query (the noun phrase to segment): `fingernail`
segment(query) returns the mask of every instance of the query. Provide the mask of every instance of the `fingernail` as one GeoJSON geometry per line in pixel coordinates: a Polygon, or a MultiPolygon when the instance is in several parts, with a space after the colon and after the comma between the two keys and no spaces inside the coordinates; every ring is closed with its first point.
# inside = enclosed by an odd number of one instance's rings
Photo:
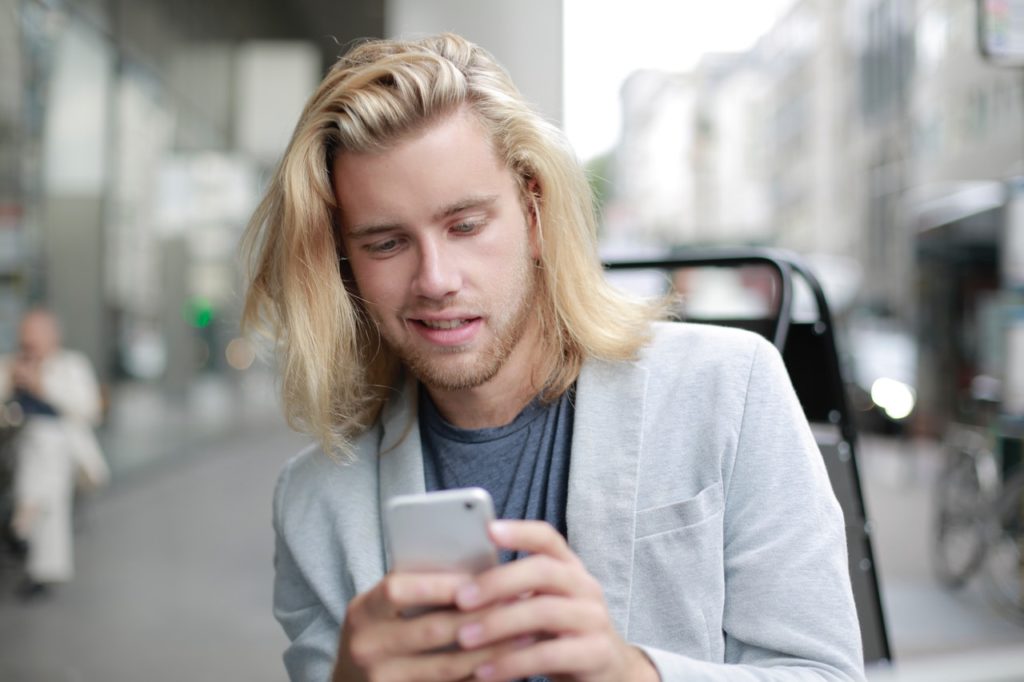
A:
{"type": "Polygon", "coordinates": [[[485,664],[478,667],[475,672],[475,676],[480,679],[485,680],[491,679],[494,675],[495,671],[494,666],[490,664],[485,664]]]}
{"type": "Polygon", "coordinates": [[[459,606],[465,608],[472,607],[478,604],[480,599],[480,592],[478,587],[473,583],[469,583],[458,588],[456,595],[456,601],[459,606]]]}
{"type": "Polygon", "coordinates": [[[459,628],[458,633],[458,639],[461,645],[466,646],[472,646],[480,642],[483,636],[483,628],[481,624],[477,623],[470,623],[459,628]]]}
{"type": "Polygon", "coordinates": [[[491,533],[499,540],[505,540],[508,538],[509,528],[509,524],[503,521],[495,521],[490,524],[491,533]]]}
{"type": "Polygon", "coordinates": [[[525,635],[514,640],[513,644],[513,648],[517,650],[525,648],[532,645],[537,642],[537,638],[532,635],[525,635]]]}

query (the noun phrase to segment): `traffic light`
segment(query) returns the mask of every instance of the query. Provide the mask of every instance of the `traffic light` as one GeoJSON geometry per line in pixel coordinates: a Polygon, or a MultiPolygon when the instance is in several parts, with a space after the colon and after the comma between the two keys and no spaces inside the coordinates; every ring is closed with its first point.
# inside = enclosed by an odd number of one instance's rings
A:
{"type": "Polygon", "coordinates": [[[187,300],[183,306],[182,311],[182,316],[186,323],[195,328],[199,329],[203,329],[210,326],[214,317],[214,307],[211,301],[205,297],[195,296],[187,300]]]}

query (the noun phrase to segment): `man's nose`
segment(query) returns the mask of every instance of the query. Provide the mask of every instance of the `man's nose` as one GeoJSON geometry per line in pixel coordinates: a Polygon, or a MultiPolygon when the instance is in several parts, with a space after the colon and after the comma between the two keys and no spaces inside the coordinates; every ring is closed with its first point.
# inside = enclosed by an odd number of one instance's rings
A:
{"type": "Polygon", "coordinates": [[[458,292],[461,286],[461,270],[454,253],[445,244],[430,240],[425,240],[420,246],[418,269],[413,283],[413,293],[424,298],[441,299],[458,292]]]}

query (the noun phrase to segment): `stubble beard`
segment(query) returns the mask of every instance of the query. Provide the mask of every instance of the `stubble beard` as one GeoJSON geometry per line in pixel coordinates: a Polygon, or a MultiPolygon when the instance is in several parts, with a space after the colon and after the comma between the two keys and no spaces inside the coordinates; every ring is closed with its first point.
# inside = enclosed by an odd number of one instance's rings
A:
{"type": "Polygon", "coordinates": [[[467,357],[454,357],[468,352],[460,348],[455,348],[425,352],[413,344],[385,338],[387,343],[418,380],[428,387],[446,391],[462,390],[479,387],[494,378],[506,363],[513,351],[523,339],[530,317],[534,312],[534,300],[537,289],[537,274],[528,258],[524,258],[511,286],[513,290],[522,292],[514,302],[511,314],[506,317],[500,316],[501,311],[493,311],[488,320],[492,327],[493,337],[486,346],[467,357]]]}

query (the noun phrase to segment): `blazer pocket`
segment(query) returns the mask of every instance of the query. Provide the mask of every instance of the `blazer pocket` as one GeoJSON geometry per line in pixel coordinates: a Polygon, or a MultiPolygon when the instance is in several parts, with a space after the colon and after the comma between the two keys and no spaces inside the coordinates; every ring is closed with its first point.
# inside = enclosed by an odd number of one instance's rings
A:
{"type": "Polygon", "coordinates": [[[693,498],[670,504],[637,512],[635,536],[638,539],[698,524],[720,513],[723,508],[723,483],[719,481],[704,489],[693,498]]]}

